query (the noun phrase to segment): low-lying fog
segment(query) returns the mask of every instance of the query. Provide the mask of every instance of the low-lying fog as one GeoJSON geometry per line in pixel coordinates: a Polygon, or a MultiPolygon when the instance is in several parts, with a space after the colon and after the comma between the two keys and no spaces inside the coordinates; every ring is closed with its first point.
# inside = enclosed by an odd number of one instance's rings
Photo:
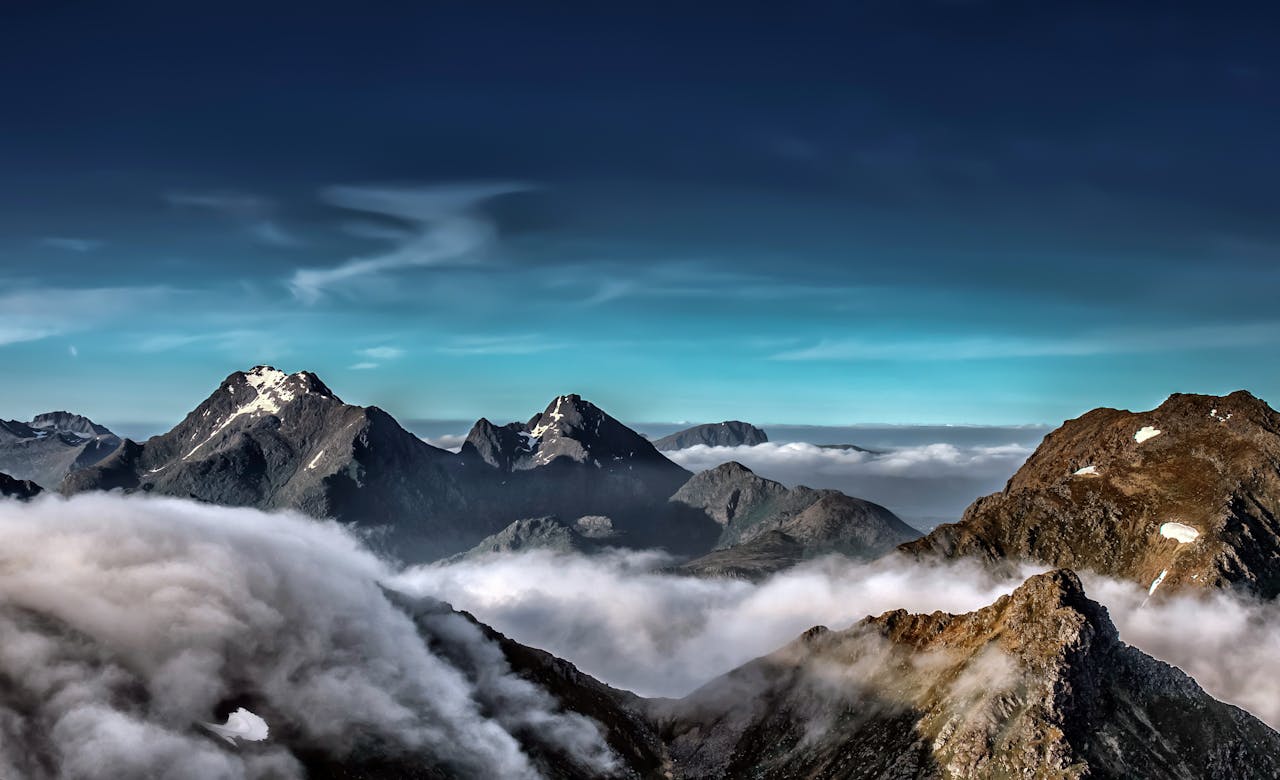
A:
{"type": "MultiPolygon", "coordinates": [[[[680,696],[753,657],[771,651],[813,624],[844,628],[863,617],[890,609],[963,611],[983,606],[1017,585],[967,565],[927,565],[894,559],[863,565],[836,558],[820,559],[757,584],[691,579],[654,572],[666,559],[654,552],[627,552],[594,558],[538,552],[403,570],[375,557],[348,530],[298,516],[210,506],[174,499],[95,494],[68,499],[47,495],[29,503],[0,501],[0,627],[0,673],[11,682],[0,695],[0,776],[22,776],[22,761],[55,743],[70,765],[137,775],[181,755],[189,778],[297,776],[298,763],[283,746],[242,754],[219,749],[192,725],[213,718],[225,698],[248,694],[273,725],[315,744],[340,744],[347,733],[372,731],[394,742],[444,751],[482,772],[521,777],[529,767],[510,731],[523,723],[540,722],[586,763],[608,764],[610,756],[591,722],[557,711],[545,695],[511,675],[489,642],[459,619],[446,634],[493,667],[481,682],[468,681],[448,660],[430,650],[382,588],[444,599],[519,641],[550,651],[608,683],[651,696],[680,696]],[[32,737],[31,718],[38,718],[41,733],[32,737]]],[[[1224,593],[1153,601],[1144,607],[1145,588],[1086,576],[1088,592],[1108,606],[1124,640],[1192,674],[1208,692],[1280,725],[1280,606],[1224,593]]]]}

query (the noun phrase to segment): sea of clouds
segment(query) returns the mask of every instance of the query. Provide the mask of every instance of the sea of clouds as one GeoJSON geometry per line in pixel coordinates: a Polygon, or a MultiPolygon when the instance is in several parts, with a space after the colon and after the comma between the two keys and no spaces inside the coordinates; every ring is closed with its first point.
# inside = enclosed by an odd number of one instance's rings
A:
{"type": "MultiPolygon", "coordinates": [[[[968,562],[925,563],[896,556],[865,564],[836,556],[815,560],[755,584],[740,581],[692,579],[655,572],[660,557],[653,553],[621,553],[599,558],[537,551],[409,569],[395,579],[396,588],[438,596],[520,641],[562,656],[605,682],[649,696],[678,697],[745,662],[780,647],[814,625],[843,629],[867,616],[901,608],[913,612],[966,612],[989,604],[1043,568],[1026,568],[1013,578],[998,577],[968,562]]],[[[1190,674],[1209,694],[1250,711],[1275,728],[1280,722],[1280,602],[1265,602],[1222,591],[1148,601],[1145,586],[1082,573],[1088,595],[1106,606],[1124,641],[1190,674]]]]}
{"type": "MultiPolygon", "coordinates": [[[[532,729],[584,766],[605,773],[615,762],[594,722],[559,710],[548,694],[511,673],[497,648],[467,621],[448,612],[416,624],[388,592],[447,600],[517,640],[564,657],[605,682],[650,696],[682,696],[753,657],[773,651],[815,624],[838,628],[891,609],[962,612],[986,605],[1018,585],[965,563],[927,564],[894,558],[862,564],[835,557],[816,560],[757,584],[686,578],[656,571],[669,560],[657,552],[625,552],[596,557],[536,552],[405,569],[392,567],[336,523],[152,497],[91,494],[68,499],[49,495],[28,503],[0,502],[0,680],[0,777],[59,777],[254,778],[303,776],[297,745],[340,757],[371,736],[398,750],[429,753],[470,776],[533,777],[537,771],[518,736],[532,729]],[[220,721],[233,699],[268,719],[274,737],[249,749],[231,749],[196,726],[199,721],[220,721]],[[423,634],[455,645],[450,657],[432,651],[423,634]],[[449,660],[467,656],[466,670],[449,660]]],[[[1124,640],[1190,673],[1210,694],[1249,710],[1275,727],[1280,721],[1280,607],[1224,592],[1150,600],[1141,586],[1085,576],[1090,594],[1108,606],[1124,640]]]]}

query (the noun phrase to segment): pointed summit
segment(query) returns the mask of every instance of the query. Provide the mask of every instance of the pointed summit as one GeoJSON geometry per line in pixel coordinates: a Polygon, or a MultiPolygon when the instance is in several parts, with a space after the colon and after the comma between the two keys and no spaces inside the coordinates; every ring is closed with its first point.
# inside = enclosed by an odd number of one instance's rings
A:
{"type": "Polygon", "coordinates": [[[63,493],[115,488],[194,498],[218,504],[272,509],[293,508],[317,517],[330,517],[367,526],[390,527],[393,539],[406,540],[401,552],[412,551],[421,559],[463,549],[484,534],[459,526],[463,502],[450,469],[456,456],[422,442],[381,409],[344,404],[316,375],[306,371],[289,374],[266,365],[230,374],[206,400],[169,432],[140,444],[128,440],[117,452],[94,467],[71,473],[62,484],[63,493]]]}
{"type": "Polygon", "coordinates": [[[674,763],[697,777],[736,777],[745,767],[758,777],[1204,777],[1263,778],[1280,774],[1280,735],[1237,708],[1215,701],[1184,673],[1121,642],[1105,608],[1088,598],[1074,572],[1059,570],[1036,576],[989,606],[964,614],[911,614],[902,609],[865,619],[844,632],[814,628],[774,653],[744,665],[681,700],[655,705],[674,763]],[[849,774],[850,756],[859,756],[858,773],[849,774]]]}
{"type": "Polygon", "coordinates": [[[576,393],[554,398],[543,412],[537,413],[526,424],[512,423],[498,427],[484,419],[479,420],[469,434],[462,450],[463,454],[507,471],[518,471],[539,468],[559,460],[588,465],[598,469],[613,470],[644,464],[688,476],[687,472],[661,455],[649,441],[576,393]]]}

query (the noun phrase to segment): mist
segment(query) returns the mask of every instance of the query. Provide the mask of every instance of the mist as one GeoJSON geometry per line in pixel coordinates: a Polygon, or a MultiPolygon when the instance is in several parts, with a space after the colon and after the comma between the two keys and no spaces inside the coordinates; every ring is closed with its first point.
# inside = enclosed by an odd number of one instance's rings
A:
{"type": "Polygon", "coordinates": [[[371,745],[394,754],[421,757],[464,777],[536,777],[537,770],[521,747],[518,734],[529,732],[598,773],[606,773],[615,763],[594,722],[558,711],[550,695],[511,673],[499,648],[466,619],[438,605],[416,624],[379,584],[395,573],[342,527],[288,513],[274,514],[151,497],[91,494],[68,499],[48,495],[27,504],[0,500],[0,667],[0,777],[144,777],[185,779],[300,778],[305,770],[295,748],[340,761],[371,745]],[[272,739],[232,749],[195,725],[201,721],[222,721],[233,699],[269,721],[272,739]],[[450,660],[427,647],[447,647],[450,660]]]}
{"type": "MultiPolygon", "coordinates": [[[[648,696],[681,697],[749,660],[775,651],[812,626],[845,629],[864,617],[900,608],[913,612],[966,612],[987,605],[1045,567],[1025,567],[1013,578],[1000,578],[969,562],[925,563],[895,556],[866,564],[835,556],[812,561],[756,584],[733,580],[705,580],[659,573],[666,560],[656,553],[617,553],[594,557],[539,551],[409,569],[394,580],[399,589],[436,595],[524,643],[550,651],[605,682],[648,696]]],[[[1280,605],[1226,592],[1147,599],[1145,587],[1086,573],[1082,575],[1089,596],[1107,607],[1124,641],[1188,673],[1213,697],[1242,707],[1273,727],[1280,727],[1280,655],[1280,605]]]]}

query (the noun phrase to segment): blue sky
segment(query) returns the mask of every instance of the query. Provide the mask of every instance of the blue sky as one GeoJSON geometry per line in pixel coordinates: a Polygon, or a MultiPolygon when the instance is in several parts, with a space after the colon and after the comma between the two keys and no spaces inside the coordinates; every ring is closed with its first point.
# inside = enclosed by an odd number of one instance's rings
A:
{"type": "Polygon", "coordinates": [[[176,420],[230,371],[260,362],[317,372],[348,401],[378,404],[405,418],[524,418],[561,392],[579,391],[626,420],[748,419],[762,423],[1054,423],[1098,405],[1147,408],[1173,391],[1224,392],[1243,387],[1271,400],[1280,399],[1277,205],[1280,56],[1266,34],[1276,21],[1268,7],[907,1],[720,8],[501,5],[387,4],[356,14],[349,4],[224,4],[199,11],[163,3],[35,3],[0,10],[0,350],[0,417],[65,407],[105,420],[176,420]]]}

